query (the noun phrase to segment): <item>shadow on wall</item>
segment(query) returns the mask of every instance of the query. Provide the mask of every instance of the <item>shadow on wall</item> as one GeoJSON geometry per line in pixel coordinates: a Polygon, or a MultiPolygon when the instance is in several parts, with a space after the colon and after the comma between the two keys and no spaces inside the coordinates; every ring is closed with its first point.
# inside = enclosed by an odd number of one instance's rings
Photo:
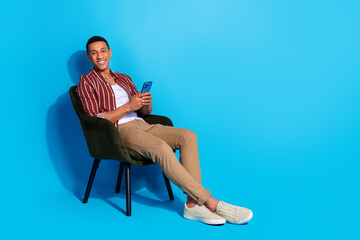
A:
{"type": "MultiPolygon", "coordinates": [[[[51,158],[59,178],[64,187],[75,195],[80,200],[82,200],[90,173],[93,161],[88,152],[87,146],[82,132],[80,123],[73,108],[69,94],[70,93],[66,92],[57,99],[56,103],[49,108],[47,116],[47,138],[48,146],[51,158]]],[[[132,172],[132,191],[134,192],[144,187],[161,199],[168,199],[167,192],[160,168],[156,164],[148,166],[140,167],[132,167],[131,174],[132,172]]],[[[106,198],[115,196],[115,188],[117,177],[119,162],[102,160],[96,175],[89,202],[93,198],[106,198]]],[[[68,69],[70,78],[74,85],[77,85],[81,75],[91,70],[92,66],[87,59],[85,51],[77,51],[68,59],[68,69]]],[[[137,193],[133,198],[134,201],[155,206],[162,206],[152,200],[146,201],[145,198],[140,196],[136,199],[137,193]]],[[[124,192],[125,187],[123,178],[121,191],[124,192]]],[[[121,198],[125,197],[123,192],[119,194],[121,198]]]]}

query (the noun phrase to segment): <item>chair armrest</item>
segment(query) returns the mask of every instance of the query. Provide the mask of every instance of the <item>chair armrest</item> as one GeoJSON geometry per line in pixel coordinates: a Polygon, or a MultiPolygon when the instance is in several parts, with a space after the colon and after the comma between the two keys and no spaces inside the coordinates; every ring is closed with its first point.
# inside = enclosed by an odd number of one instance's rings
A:
{"type": "Polygon", "coordinates": [[[81,119],[81,124],[85,137],[88,147],[90,155],[95,158],[102,159],[113,159],[122,161],[131,162],[131,159],[129,154],[116,127],[115,127],[113,123],[106,119],[95,117],[90,116],[86,116],[81,119]]]}
{"type": "Polygon", "coordinates": [[[147,123],[152,124],[161,124],[167,126],[173,126],[173,124],[171,120],[168,117],[159,115],[149,115],[145,116],[142,116],[142,117],[147,123]]]}

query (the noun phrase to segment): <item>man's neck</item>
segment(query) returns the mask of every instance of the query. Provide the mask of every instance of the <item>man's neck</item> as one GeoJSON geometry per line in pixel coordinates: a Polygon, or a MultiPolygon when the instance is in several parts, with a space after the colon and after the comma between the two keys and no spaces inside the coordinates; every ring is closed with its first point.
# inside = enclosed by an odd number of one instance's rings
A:
{"type": "Polygon", "coordinates": [[[99,71],[101,75],[105,77],[106,79],[110,79],[111,78],[111,74],[110,69],[106,69],[105,71],[99,71]]]}

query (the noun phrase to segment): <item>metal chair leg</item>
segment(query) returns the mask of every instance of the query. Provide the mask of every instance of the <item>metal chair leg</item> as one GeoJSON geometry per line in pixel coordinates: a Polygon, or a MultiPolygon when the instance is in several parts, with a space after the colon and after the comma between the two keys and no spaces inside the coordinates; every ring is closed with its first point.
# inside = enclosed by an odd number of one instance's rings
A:
{"type": "Polygon", "coordinates": [[[169,179],[164,175],[166,174],[163,174],[163,175],[167,189],[169,196],[170,200],[174,200],[174,198],[171,186],[169,179]]]}
{"type": "Polygon", "coordinates": [[[131,216],[131,187],[130,170],[130,165],[129,163],[125,163],[125,167],[126,185],[126,202],[127,216],[131,216]]]}
{"type": "Polygon", "coordinates": [[[117,193],[121,192],[120,191],[122,176],[124,168],[124,164],[125,163],[121,162],[120,163],[118,175],[117,183],[115,192],[117,193]]]}
{"type": "Polygon", "coordinates": [[[83,203],[87,203],[89,196],[93,183],[97,169],[99,165],[100,159],[96,159],[95,157],[91,172],[87,186],[85,194],[83,201],[83,203]]]}

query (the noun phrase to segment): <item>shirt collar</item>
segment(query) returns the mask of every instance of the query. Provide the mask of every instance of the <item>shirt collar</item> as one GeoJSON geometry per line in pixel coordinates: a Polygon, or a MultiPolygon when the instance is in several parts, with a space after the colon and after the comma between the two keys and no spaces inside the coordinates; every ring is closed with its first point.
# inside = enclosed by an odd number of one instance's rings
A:
{"type": "MultiPolygon", "coordinates": [[[[104,76],[99,72],[95,69],[93,68],[92,70],[95,75],[102,81],[106,83],[108,83],[108,82],[104,76]]],[[[108,70],[110,70],[110,74],[114,77],[116,83],[119,80],[117,75],[110,69],[108,70]]]]}

